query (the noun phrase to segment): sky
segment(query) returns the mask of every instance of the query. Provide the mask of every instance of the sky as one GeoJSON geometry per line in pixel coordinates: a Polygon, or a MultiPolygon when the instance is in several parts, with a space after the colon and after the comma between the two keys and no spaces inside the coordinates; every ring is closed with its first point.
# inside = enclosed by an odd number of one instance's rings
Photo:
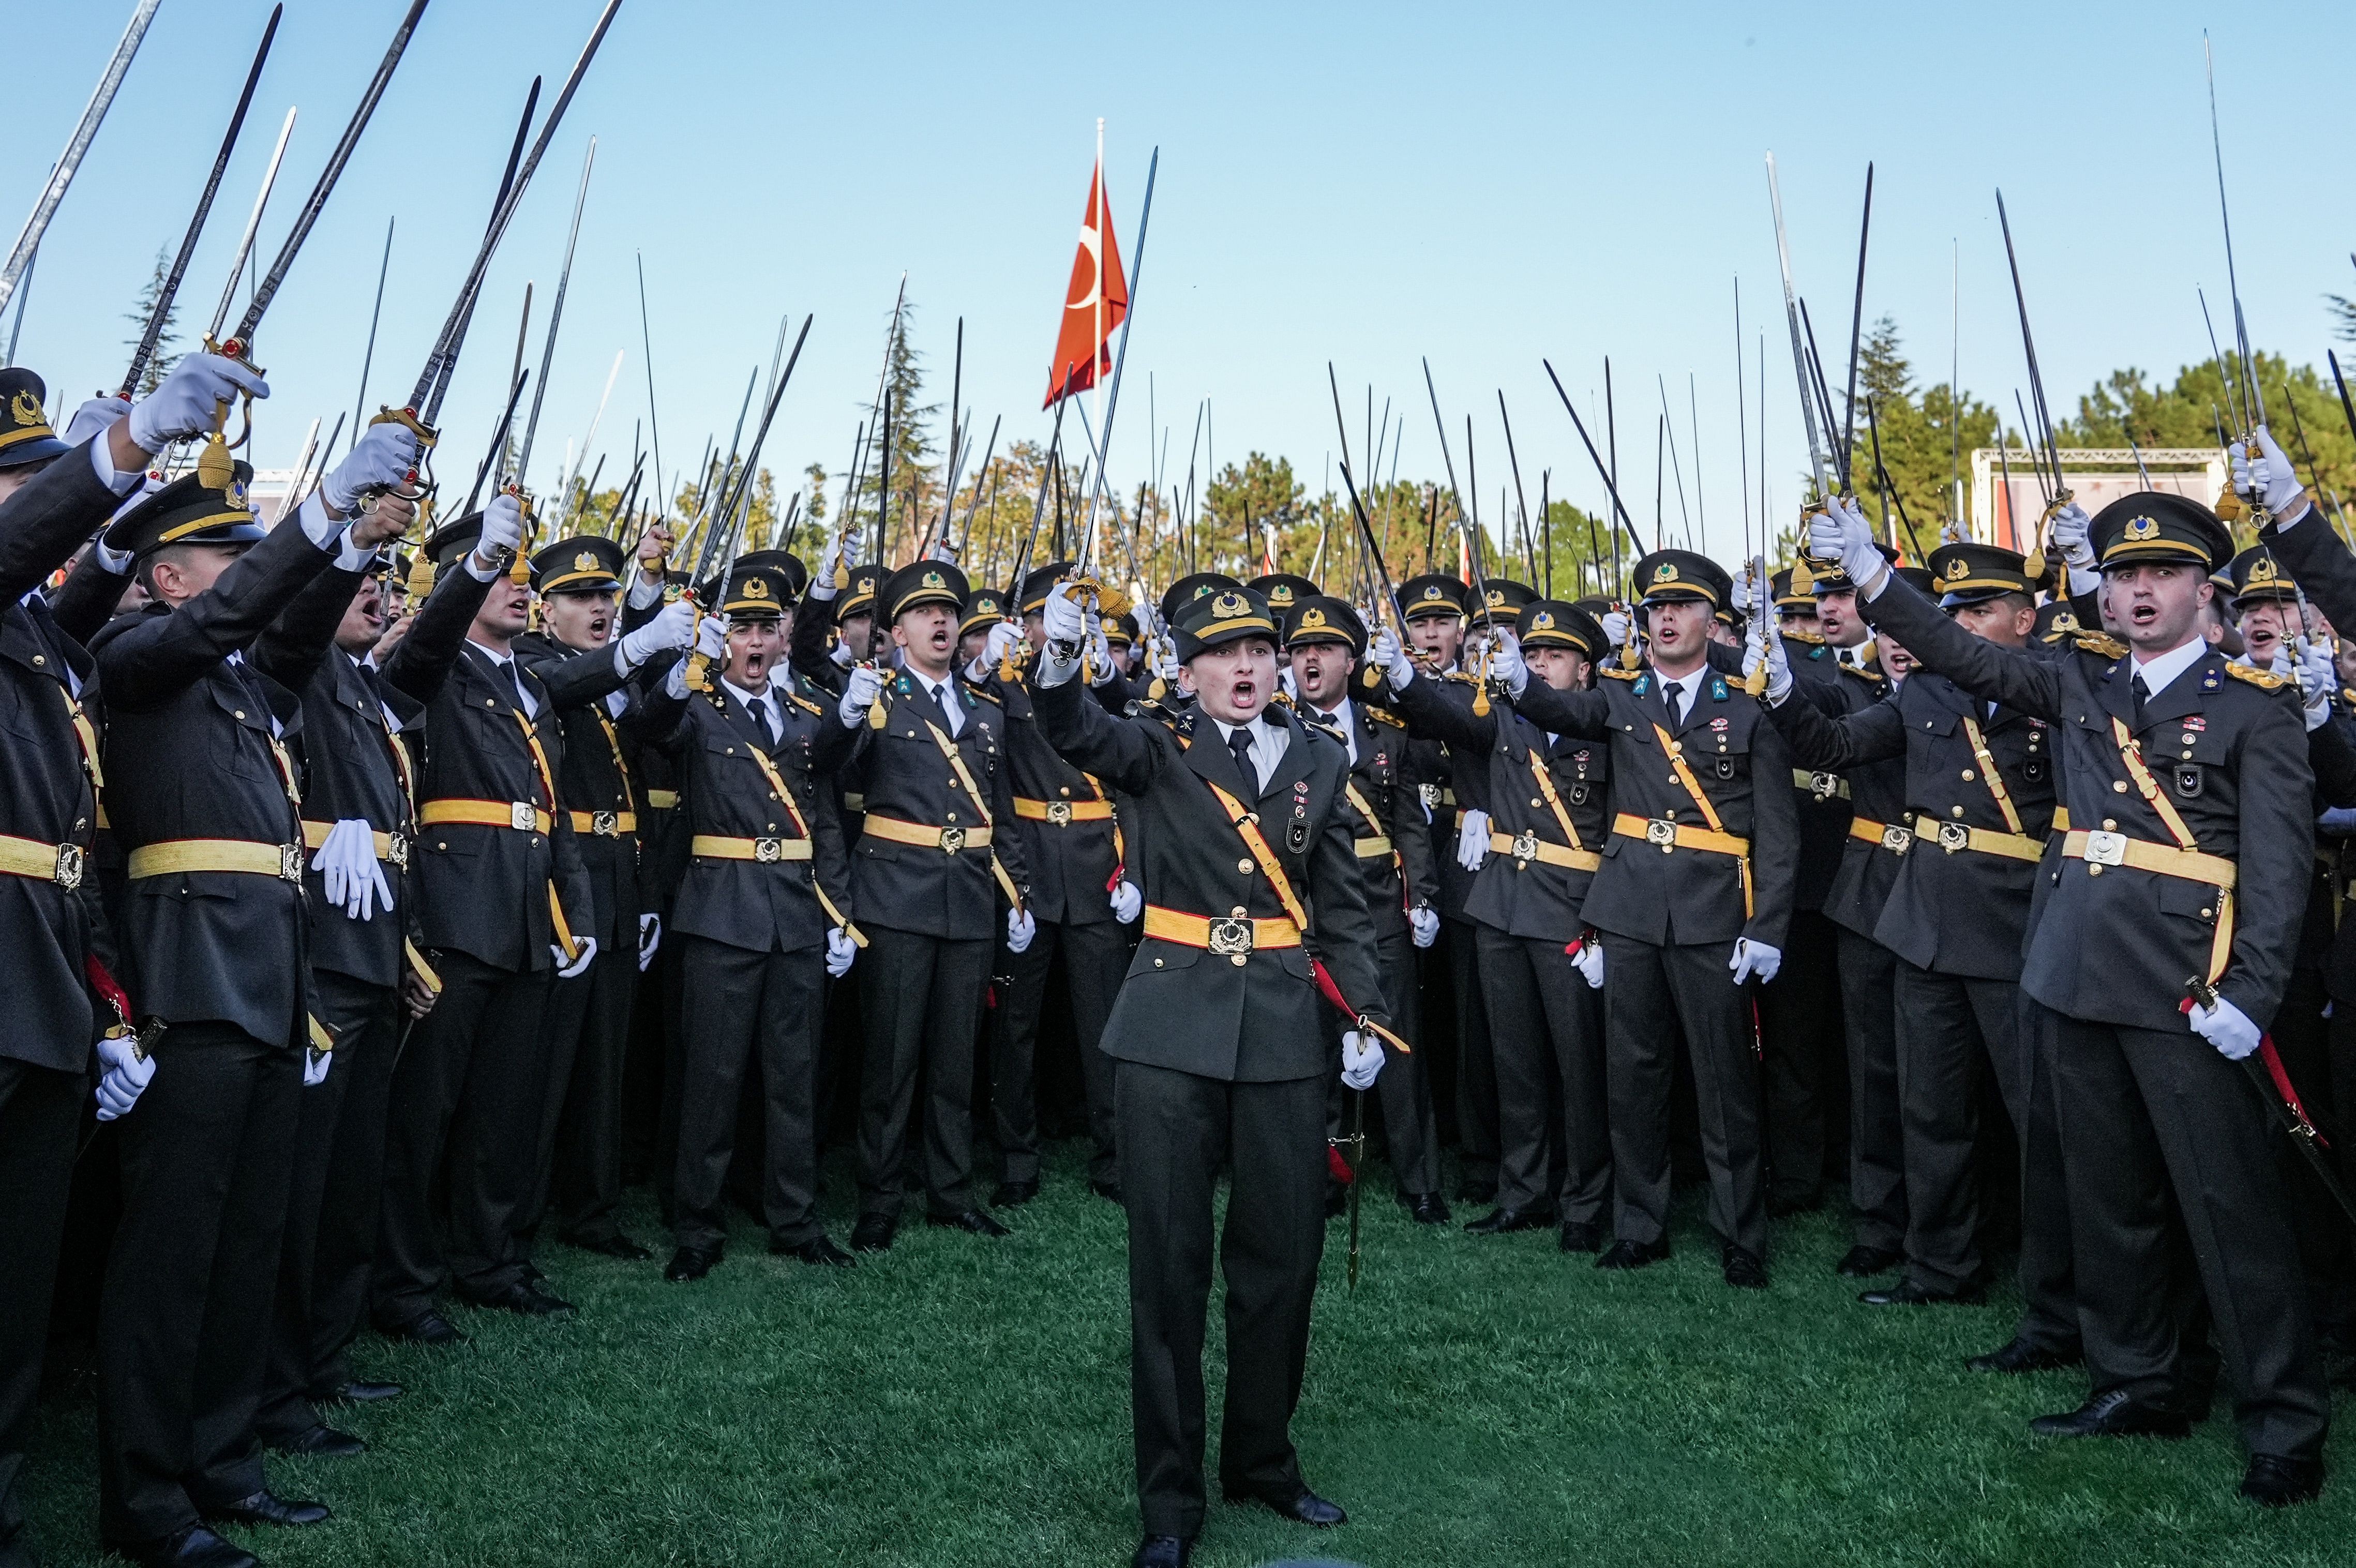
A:
{"type": "MultiPolygon", "coordinates": [[[[1994,198],[2004,189],[2045,384],[2056,414],[2120,365],[2167,376],[2208,356],[2195,287],[2222,313],[2226,273],[2203,79],[2202,27],[2218,29],[2218,91],[2242,300],[2257,345],[2319,366],[2330,341],[2327,293],[2356,293],[2356,168],[2334,123],[2356,27],[2349,5],[780,5],[741,0],[626,0],[496,258],[444,416],[443,479],[462,494],[500,415],[525,283],[537,284],[527,362],[536,368],[588,138],[598,147],[530,478],[544,489],[589,426],[617,351],[624,363],[586,461],[626,475],[637,428],[659,437],[667,477],[730,432],[750,369],[767,361],[782,314],[816,318],[762,460],[785,481],[816,461],[839,480],[873,391],[890,306],[904,271],[933,399],[947,403],[957,322],[965,322],[964,400],[1002,443],[1047,435],[1043,397],[1101,115],[1117,237],[1136,275],[1133,333],[1109,472],[1132,494],[1167,435],[1167,483],[1182,483],[1199,405],[1220,465],[1257,450],[1288,456],[1313,494],[1338,452],[1325,366],[1333,363],[1357,450],[1367,388],[1403,421],[1401,477],[1444,473],[1419,361],[1428,357],[1461,480],[1470,413],[1486,518],[1505,478],[1502,391],[1525,484],[1599,509],[1604,497],[1540,360],[1585,404],[1612,356],[1627,501],[1649,526],[1655,424],[1665,388],[1697,536],[1723,557],[1739,551],[1738,420],[1759,464],[1758,345],[1766,334],[1766,464],[1778,513],[1795,506],[1807,458],[1783,313],[1762,155],[1779,163],[1794,270],[1830,370],[1844,358],[1865,164],[1877,169],[1865,317],[1894,316],[1923,383],[1945,379],[1954,308],[1962,386],[2008,411],[2026,374],[1994,198]],[[1155,148],[1161,160],[1141,259],[1138,213],[1155,148]],[[1746,368],[1738,408],[1734,309],[1739,278],[1746,368]],[[642,259],[653,386],[638,317],[642,259]]],[[[395,230],[365,407],[404,401],[475,252],[531,75],[544,74],[543,112],[594,23],[599,0],[436,0],[257,336],[274,394],[257,418],[257,461],[290,464],[310,422],[355,407],[388,219],[395,230]]],[[[269,9],[261,0],[166,0],[43,245],[17,355],[49,379],[53,413],[123,377],[139,288],[184,230],[269,9]]],[[[186,337],[209,316],[286,108],[301,112],[256,249],[273,257],[406,8],[399,0],[293,0],[181,298],[186,337]]],[[[0,239],[23,220],[133,7],[130,0],[29,7],[10,28],[15,159],[0,170],[0,239]]]]}

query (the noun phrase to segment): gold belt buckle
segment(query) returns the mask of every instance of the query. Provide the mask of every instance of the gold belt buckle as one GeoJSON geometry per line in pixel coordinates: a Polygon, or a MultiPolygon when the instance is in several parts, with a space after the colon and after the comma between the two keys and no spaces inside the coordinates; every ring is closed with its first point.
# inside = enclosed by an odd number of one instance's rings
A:
{"type": "Polygon", "coordinates": [[[517,801],[510,803],[510,826],[514,830],[528,832],[536,831],[536,808],[529,802],[517,801]]]}
{"type": "Polygon", "coordinates": [[[1207,947],[1212,954],[1231,958],[1237,964],[1241,965],[1254,948],[1253,923],[1247,918],[1210,919],[1207,928],[1207,947]]]}
{"type": "Polygon", "coordinates": [[[1536,859],[1538,851],[1538,843],[1533,830],[1525,830],[1515,836],[1512,842],[1511,851],[1516,860],[1526,863],[1536,859]]]}
{"type": "Polygon", "coordinates": [[[1046,821],[1058,827],[1069,825],[1072,820],[1072,806],[1068,801],[1057,800],[1046,804],[1046,821]]]}
{"type": "Polygon", "coordinates": [[[1646,842],[1663,847],[1665,852],[1673,849],[1676,837],[1676,825],[1672,821],[1658,819],[1647,819],[1644,836],[1646,842]]]}
{"type": "Polygon", "coordinates": [[[303,883],[305,857],[305,847],[300,844],[278,846],[280,863],[278,874],[282,880],[299,886],[303,883]]]}
{"type": "Polygon", "coordinates": [[[2113,867],[2125,866],[2128,841],[2125,835],[2111,831],[2091,830],[2086,835],[2083,858],[2089,863],[2113,867]]]}
{"type": "Polygon", "coordinates": [[[1815,799],[1822,801],[1828,800],[1837,795],[1842,781],[1838,775],[1829,772],[1818,771],[1809,773],[1809,786],[1815,799]]]}
{"type": "Polygon", "coordinates": [[[411,846],[410,840],[406,835],[395,833],[388,836],[389,842],[387,860],[398,869],[406,869],[410,864],[411,846]]]}
{"type": "Polygon", "coordinates": [[[782,841],[776,837],[757,837],[753,840],[755,860],[761,864],[772,864],[779,862],[782,858],[782,841]]]}
{"type": "Polygon", "coordinates": [[[592,816],[592,829],[594,836],[604,837],[615,837],[618,836],[618,822],[616,814],[609,810],[594,812],[592,816]]]}
{"type": "Polygon", "coordinates": [[[1883,827],[1880,838],[1880,847],[1894,854],[1903,855],[1911,847],[1913,837],[1912,830],[1901,824],[1890,824],[1883,827]]]}
{"type": "Polygon", "coordinates": [[[1943,849],[1951,854],[1969,847],[1969,828],[1961,823],[1944,822],[1938,825],[1938,840],[1943,849]]]}
{"type": "Polygon", "coordinates": [[[967,831],[963,827],[948,827],[940,829],[940,846],[945,852],[953,855],[960,852],[964,846],[967,831]]]}
{"type": "Polygon", "coordinates": [[[58,885],[70,891],[78,889],[83,878],[84,853],[80,846],[70,844],[58,846],[53,880],[58,885]]]}

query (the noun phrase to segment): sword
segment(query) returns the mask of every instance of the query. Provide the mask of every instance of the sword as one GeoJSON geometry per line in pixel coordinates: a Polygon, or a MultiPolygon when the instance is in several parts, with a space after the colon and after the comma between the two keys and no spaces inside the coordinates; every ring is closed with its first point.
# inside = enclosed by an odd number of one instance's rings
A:
{"type": "Polygon", "coordinates": [[[596,149],[596,138],[593,135],[589,142],[569,230],[564,260],[552,309],[534,400],[513,471],[519,480],[526,475],[549,379],[554,347],[562,314],[581,219],[596,149]]]}
{"type": "MultiPolygon", "coordinates": [[[[1811,380],[1789,261],[1786,233],[1773,154],[1769,153],[1766,161],[1771,204],[1791,347],[1814,477],[1814,495],[1802,510],[1803,525],[1810,515],[1822,510],[1834,493],[1829,482],[1823,434],[1819,430],[1815,390],[1811,380]]],[[[1804,526],[1802,553],[1805,555],[1804,526]]]]}
{"type": "MultiPolygon", "coordinates": [[[[2258,1051],[2239,1062],[2262,1099],[2272,1111],[2317,1178],[2351,1223],[2356,1226],[2356,1197],[2352,1197],[2328,1157],[2329,1143],[2312,1122],[2286,1072],[2271,1035],[2262,1035],[2258,1051]]],[[[2188,1012],[2193,1005],[2213,1009],[2219,999],[2216,991],[2198,975],[2186,980],[2187,1000],[2180,1006],[2188,1012]]]]}

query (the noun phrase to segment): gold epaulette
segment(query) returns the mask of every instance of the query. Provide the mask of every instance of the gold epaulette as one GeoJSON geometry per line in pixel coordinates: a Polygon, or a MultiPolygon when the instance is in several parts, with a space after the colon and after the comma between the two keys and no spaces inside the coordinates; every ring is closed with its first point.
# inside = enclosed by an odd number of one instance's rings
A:
{"type": "Polygon", "coordinates": [[[1406,721],[1384,709],[1361,704],[1361,709],[1372,720],[1403,730],[1408,728],[1406,721]]]}
{"type": "Polygon", "coordinates": [[[2103,632],[2082,629],[2069,634],[2069,640],[2078,651],[2114,660],[2126,656],[2127,650],[2118,640],[2103,632]]]}
{"type": "Polygon", "coordinates": [[[2258,669],[2245,665],[2229,661],[2225,666],[2225,674],[2270,692],[2290,684],[2290,677],[2258,669]]]}
{"type": "Polygon", "coordinates": [[[1861,668],[1854,666],[1844,665],[1840,667],[1846,675],[1877,686],[1886,684],[1888,677],[1877,671],[1861,668]]]}
{"type": "Polygon", "coordinates": [[[1780,635],[1788,640],[1805,644],[1822,645],[1826,640],[1821,633],[1810,631],[1804,628],[1794,628],[1787,630],[1781,630],[1780,635]]]}
{"type": "Polygon", "coordinates": [[[1290,694],[1280,689],[1271,695],[1271,703],[1290,709],[1294,708],[1294,703],[1290,694]]]}
{"type": "Polygon", "coordinates": [[[987,687],[968,682],[964,688],[978,699],[1003,708],[1003,699],[998,693],[987,687]]]}
{"type": "Polygon", "coordinates": [[[786,693],[791,701],[813,715],[823,716],[825,710],[818,704],[803,697],[797,692],[790,692],[786,693]]]}
{"type": "Polygon", "coordinates": [[[2341,696],[2343,703],[2356,708],[2356,688],[2347,688],[2343,687],[2341,696]]]}
{"type": "Polygon", "coordinates": [[[1619,667],[1615,665],[1608,664],[1600,667],[1600,673],[1607,677],[1623,681],[1633,682],[1641,678],[1645,671],[1641,667],[1632,670],[1619,667]]]}
{"type": "Polygon", "coordinates": [[[1443,680],[1469,685],[1474,684],[1474,677],[1462,670],[1454,670],[1446,673],[1440,677],[1443,680]]]}

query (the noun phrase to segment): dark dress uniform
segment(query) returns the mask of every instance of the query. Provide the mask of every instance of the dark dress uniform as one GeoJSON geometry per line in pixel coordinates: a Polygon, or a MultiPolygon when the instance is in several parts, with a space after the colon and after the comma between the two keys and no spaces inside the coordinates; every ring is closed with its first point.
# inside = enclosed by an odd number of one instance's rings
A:
{"type": "MultiPolygon", "coordinates": [[[[1285,736],[1284,750],[1267,779],[1247,778],[1216,724],[1197,709],[1113,719],[1074,679],[1039,690],[1036,709],[1048,740],[1068,761],[1136,797],[1142,826],[1145,932],[1101,1041],[1115,1063],[1119,1162],[1129,1222],[1132,1406],[1137,1483],[1145,1532],[1193,1539],[1205,1514],[1203,1344],[1212,1271],[1213,1195],[1224,1160],[1233,1170],[1223,1239],[1228,1367],[1218,1472],[1227,1495],[1287,1496],[1303,1488],[1289,1427],[1304,1375],[1313,1289],[1323,1237],[1325,1075],[1330,1068],[1311,956],[1280,894],[1212,786],[1255,812],[1269,852],[1313,922],[1309,936],[1345,997],[1365,1003],[1382,995],[1344,784],[1348,763],[1343,748],[1272,706],[1256,722],[1285,736]]],[[[1205,625],[1275,643],[1274,624],[1258,597],[1231,588],[1186,602],[1173,617],[1182,658],[1194,656],[1205,625]]]]}
{"type": "MultiPolygon", "coordinates": [[[[1597,690],[1562,693],[1532,680],[1514,704],[1522,715],[1555,733],[1609,742],[1613,821],[1581,913],[1604,936],[1606,1030],[1617,1242],[1628,1246],[1607,1263],[1665,1250],[1670,1174],[1668,1145],[1673,1036],[1660,1027],[1671,1016],[1681,1025],[1691,1053],[1709,1184],[1708,1221],[1725,1245],[1762,1262],[1767,1243],[1754,1018],[1746,991],[1731,983],[1730,961],[1739,938],[1780,949],[1787,930],[1799,850],[1790,752],[1758,703],[1726,675],[1705,665],[1682,678],[1688,696],[1681,717],[1669,706],[1658,671],[1630,672],[1607,665],[1597,690]]],[[[1636,565],[1648,599],[1685,593],[1723,603],[1728,581],[1715,564],[1686,551],[1661,551],[1636,565]]]]}
{"type": "MultiPolygon", "coordinates": [[[[2021,978],[2025,994],[2050,1011],[2059,1124],[2070,1200],[2080,1323],[2096,1400],[2116,1393],[2159,1422],[2186,1415],[2186,1311],[2171,1291],[2170,1195],[2186,1228],[2235,1392],[2240,1426],[2253,1454],[2307,1463],[2319,1456],[2329,1408],[2270,1139],[2273,1119],[2236,1065],[2188,1027],[2180,1010],[2188,976],[2203,977],[2262,1029],[2272,1019],[2286,979],[2299,917],[2311,837],[2308,748],[2296,696],[2204,649],[2160,690],[2139,694],[2135,663],[2117,642],[2085,633],[2058,659],[1998,648],[1955,626],[1913,589],[1896,583],[1872,602],[1872,614],[1912,653],[1976,695],[2041,719],[2053,728],[2060,800],[2072,824],[2037,918],[2050,939],[2031,943],[2021,978]]],[[[2177,496],[2139,492],[2112,504],[2093,520],[2094,546],[2105,564],[2222,560],[2231,545],[2207,509],[2177,496]]]]}
{"type": "MultiPolygon", "coordinates": [[[[541,1023],[553,979],[551,947],[589,928],[593,909],[569,815],[556,808],[564,743],[551,692],[519,658],[497,659],[469,639],[427,711],[428,747],[419,785],[421,834],[414,860],[424,951],[444,984],[434,1008],[411,1029],[394,1076],[372,1312],[379,1328],[398,1335],[422,1323],[447,1279],[469,1300],[535,1312],[562,1305],[532,1288],[519,1231],[532,1189],[547,1064],[541,1023]],[[446,1191],[446,1250],[438,1237],[433,1197],[439,1176],[446,1191]]],[[[461,595],[471,621],[491,586],[466,564],[482,523],[478,514],[439,528],[427,546],[443,569],[435,595],[461,595]]]]}
{"type": "Polygon", "coordinates": [[[224,493],[190,474],[116,520],[109,541],[145,556],[166,543],[252,545],[205,592],[175,609],[160,602],[107,625],[94,649],[108,703],[108,811],[130,878],[122,937],[139,1013],[164,1020],[154,1078],[119,1133],[123,1202],[99,1313],[101,1534],[111,1543],[153,1542],[265,1488],[254,1427],[304,1079],[308,976],[299,783],[284,739],[300,728],[299,699],[246,661],[242,653],[335,555],[313,541],[309,515],[264,535],[243,501],[246,468],[224,493]]]}

